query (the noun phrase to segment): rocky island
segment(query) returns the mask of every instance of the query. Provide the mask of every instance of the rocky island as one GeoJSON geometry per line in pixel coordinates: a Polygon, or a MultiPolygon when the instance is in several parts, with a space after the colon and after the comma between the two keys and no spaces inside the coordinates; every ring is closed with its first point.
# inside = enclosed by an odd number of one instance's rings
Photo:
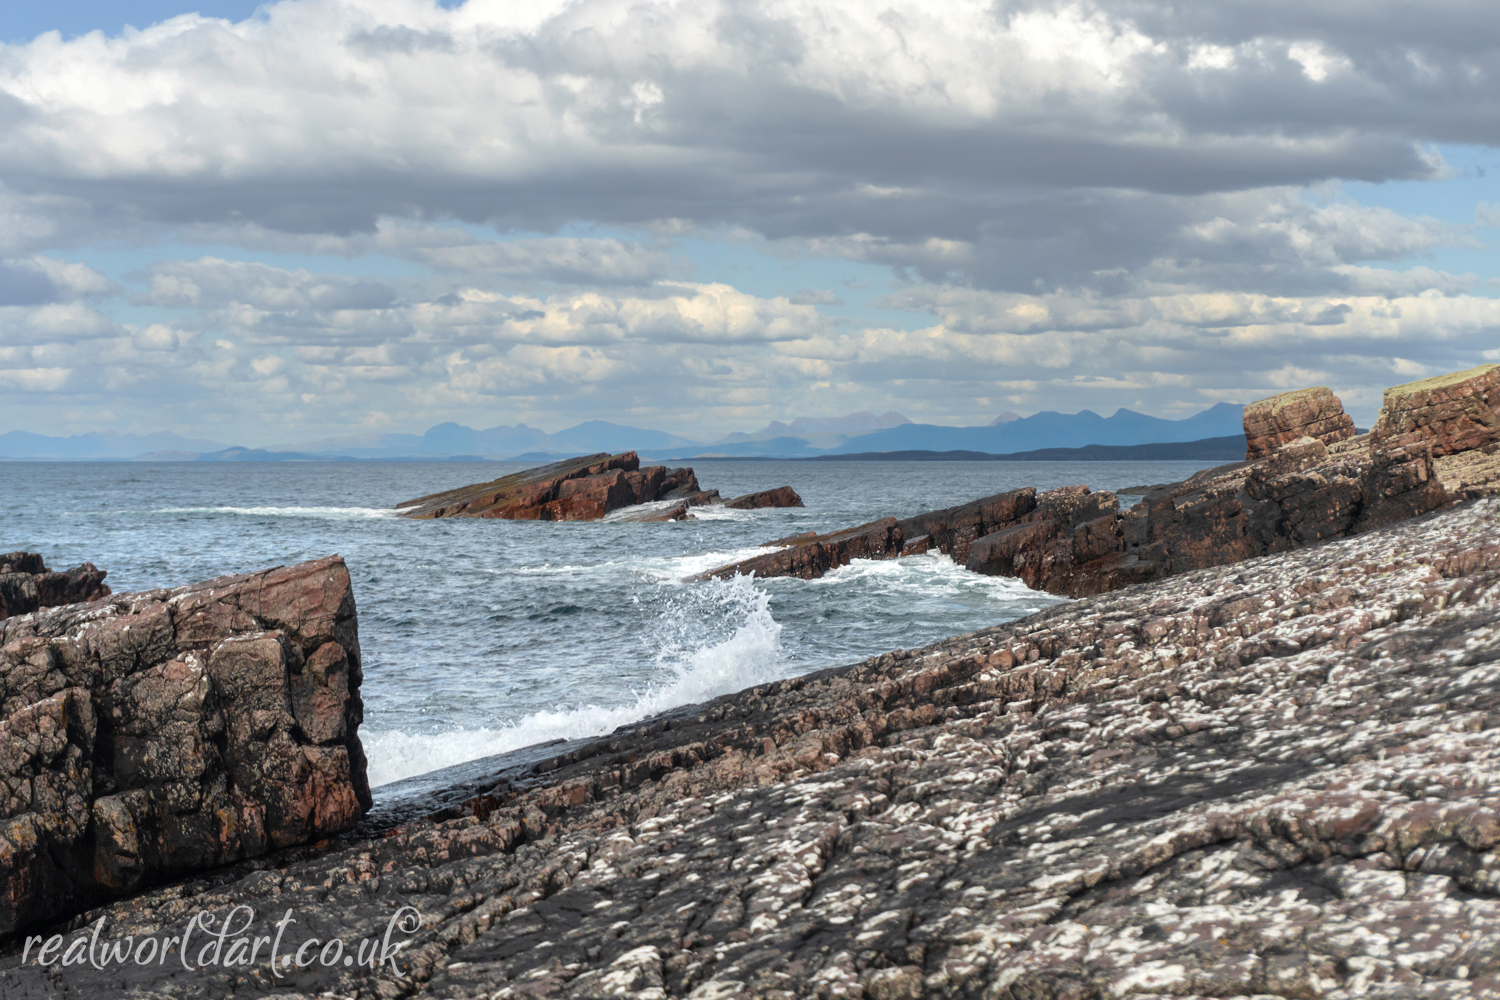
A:
{"type": "Polygon", "coordinates": [[[662,507],[640,511],[628,520],[663,521],[691,518],[690,508],[713,503],[745,509],[803,506],[801,499],[789,485],[724,501],[716,490],[702,491],[692,468],[667,469],[664,465],[641,468],[637,453],[632,451],[616,455],[600,454],[578,457],[508,475],[487,483],[474,484],[402,502],[395,508],[405,518],[467,517],[554,521],[597,520],[620,508],[662,503],[662,507]]]}

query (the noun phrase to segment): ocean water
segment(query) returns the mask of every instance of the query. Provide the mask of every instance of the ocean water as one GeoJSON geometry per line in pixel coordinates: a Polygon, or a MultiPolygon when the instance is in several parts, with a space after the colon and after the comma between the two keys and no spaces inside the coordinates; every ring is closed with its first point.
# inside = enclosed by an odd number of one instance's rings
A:
{"type": "Polygon", "coordinates": [[[824,531],[944,507],[1027,484],[1043,489],[1085,481],[1098,490],[1178,480],[1195,471],[1200,463],[697,462],[699,482],[731,496],[790,483],[803,497],[806,508],[753,511],[702,509],[698,520],[669,523],[559,523],[470,520],[411,521],[392,516],[394,502],[523,469],[516,463],[0,463],[0,479],[10,506],[0,550],[39,550],[53,569],[90,561],[107,570],[115,592],[169,586],[341,553],[353,576],[364,662],[365,741],[373,785],[550,739],[602,734],[666,708],[1014,619],[1060,602],[1011,580],[978,576],[939,555],[851,564],[815,581],[783,579],[683,582],[696,573],[755,553],[760,542],[807,530],[824,531]]]}

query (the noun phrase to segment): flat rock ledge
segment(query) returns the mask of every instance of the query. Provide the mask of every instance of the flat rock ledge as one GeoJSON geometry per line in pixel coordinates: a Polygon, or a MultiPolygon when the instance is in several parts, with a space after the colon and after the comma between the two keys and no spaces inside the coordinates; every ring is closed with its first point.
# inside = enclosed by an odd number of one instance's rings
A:
{"type": "Polygon", "coordinates": [[[64,929],[47,968],[16,938],[0,960],[0,993],[7,997],[234,997],[277,993],[312,997],[823,998],[1389,997],[1492,996],[1500,981],[1500,499],[1483,499],[1360,536],[1071,602],[1003,626],[769,685],[666,715],[603,739],[545,747],[469,766],[466,786],[377,808],[402,824],[347,837],[322,854],[143,894],[79,916],[64,929]],[[253,909],[255,935],[290,913],[281,955],[382,938],[405,906],[421,915],[394,934],[406,946],[379,968],[317,960],[273,978],[263,949],[256,965],[203,964],[195,937],[192,963],[59,966],[58,954],[97,931],[104,942],[183,933],[188,919],[222,921],[236,905],[253,909]]]}
{"type": "Polygon", "coordinates": [[[0,554],[0,619],[30,613],[45,608],[97,600],[110,594],[110,588],[102,582],[108,574],[90,562],[62,571],[48,571],[41,554],[21,551],[0,554]]]}
{"type": "MultiPolygon", "coordinates": [[[[641,468],[638,455],[633,451],[611,456],[605,453],[583,456],[512,474],[487,483],[474,484],[402,502],[395,507],[402,517],[421,519],[472,517],[513,520],[582,521],[603,519],[611,511],[642,505],[658,505],[615,520],[636,521],[663,521],[692,519],[691,507],[724,503],[717,490],[702,491],[692,468],[667,469],[664,465],[641,468]]],[[[801,498],[788,486],[729,500],[727,506],[747,509],[802,506],[801,498]]]]}
{"type": "Polygon", "coordinates": [[[350,579],[341,557],[171,589],[122,594],[0,621],[0,934],[5,934],[168,878],[326,837],[355,825],[371,803],[358,727],[362,718],[360,653],[350,579]]]}

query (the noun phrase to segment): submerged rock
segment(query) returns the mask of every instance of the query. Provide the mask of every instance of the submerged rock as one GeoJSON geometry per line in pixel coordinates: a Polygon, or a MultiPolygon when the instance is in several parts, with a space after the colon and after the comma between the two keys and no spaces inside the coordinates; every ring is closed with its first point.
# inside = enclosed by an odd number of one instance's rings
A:
{"type": "MultiPolygon", "coordinates": [[[[638,455],[634,451],[612,456],[604,453],[574,458],[502,477],[487,483],[474,484],[406,501],[395,506],[401,516],[419,519],[467,517],[554,521],[598,520],[617,509],[662,501],[677,501],[670,517],[659,511],[648,511],[627,520],[674,520],[687,516],[687,507],[720,502],[718,491],[702,491],[692,468],[640,467],[638,455]]],[[[801,506],[800,498],[787,486],[730,502],[756,499],[745,506],[801,506]]]]}
{"type": "Polygon", "coordinates": [[[181,873],[209,868],[321,838],[353,826],[371,803],[363,751],[356,731],[362,718],[360,653],[350,579],[342,559],[337,557],[173,589],[121,595],[0,621],[0,905],[0,935],[181,873]]]}
{"type": "Polygon", "coordinates": [[[48,571],[40,554],[18,551],[0,555],[0,619],[33,612],[45,608],[97,600],[112,593],[103,583],[108,571],[98,569],[93,563],[85,563],[64,571],[48,571]]]}
{"type": "Polygon", "coordinates": [[[421,778],[372,813],[400,826],[368,826],[319,853],[143,894],[78,917],[42,968],[36,942],[13,941],[0,965],[3,996],[247,996],[280,993],[344,997],[983,997],[1488,995],[1500,976],[1500,500],[1489,498],[1351,538],[1060,605],[1020,621],[684,708],[603,738],[536,748],[455,769],[450,795],[421,778]],[[271,936],[290,913],[280,954],[312,956],[273,978],[266,962],[182,968],[175,944],[165,964],[57,967],[61,947],[100,930],[103,941],[182,935],[191,919],[219,927],[236,907],[251,915],[245,934],[271,936]],[[389,964],[341,961],[392,928],[400,951],[389,964]]]}

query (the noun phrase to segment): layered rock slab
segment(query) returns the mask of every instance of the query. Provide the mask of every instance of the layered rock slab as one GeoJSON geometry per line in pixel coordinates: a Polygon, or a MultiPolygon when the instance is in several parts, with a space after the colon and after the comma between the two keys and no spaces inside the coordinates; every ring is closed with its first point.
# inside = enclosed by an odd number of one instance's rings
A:
{"type": "Polygon", "coordinates": [[[159,890],[80,917],[76,938],[102,915],[108,935],[177,933],[203,908],[222,918],[236,904],[257,909],[259,934],[289,909],[295,916],[283,953],[312,938],[353,942],[381,934],[405,904],[424,917],[392,971],[315,963],[275,980],[264,967],[166,966],[49,969],[20,964],[18,941],[0,967],[5,996],[250,996],[281,992],[349,997],[790,997],[1483,996],[1500,984],[1500,500],[1486,500],[1361,536],[1065,604],[1014,623],[736,694],[595,740],[495,760],[444,813],[241,877],[159,890]]]}
{"type": "Polygon", "coordinates": [[[1242,419],[1247,441],[1246,461],[1255,461],[1268,457],[1287,445],[1304,437],[1311,437],[1327,446],[1354,437],[1356,429],[1352,419],[1344,411],[1341,402],[1327,386],[1320,386],[1281,394],[1255,402],[1245,407],[1242,419]]]}
{"type": "Polygon", "coordinates": [[[41,554],[18,551],[0,555],[0,619],[33,612],[40,609],[95,600],[111,594],[110,588],[102,582],[108,574],[90,562],[62,571],[48,571],[41,554]]]}
{"type": "Polygon", "coordinates": [[[0,896],[0,934],[185,871],[204,869],[327,836],[355,825],[371,801],[357,728],[362,719],[360,651],[350,577],[340,557],[176,588],[119,595],[0,621],[0,896]]]}
{"type": "MultiPolygon", "coordinates": [[[[514,520],[570,521],[597,520],[620,508],[675,500],[669,512],[645,512],[631,520],[676,520],[687,516],[688,507],[720,502],[717,491],[702,491],[692,468],[641,467],[638,455],[632,451],[616,455],[599,454],[574,458],[513,474],[485,483],[473,484],[402,502],[395,507],[401,516],[418,519],[449,517],[472,517],[514,520]]],[[[801,499],[788,486],[731,501],[731,505],[752,507],[801,506],[801,499]]]]}
{"type": "Polygon", "coordinates": [[[1371,432],[1372,443],[1380,446],[1399,447],[1427,443],[1435,456],[1445,456],[1482,448],[1500,442],[1500,364],[1488,364],[1468,370],[1421,380],[1389,388],[1385,391],[1381,411],[1371,432]]]}

